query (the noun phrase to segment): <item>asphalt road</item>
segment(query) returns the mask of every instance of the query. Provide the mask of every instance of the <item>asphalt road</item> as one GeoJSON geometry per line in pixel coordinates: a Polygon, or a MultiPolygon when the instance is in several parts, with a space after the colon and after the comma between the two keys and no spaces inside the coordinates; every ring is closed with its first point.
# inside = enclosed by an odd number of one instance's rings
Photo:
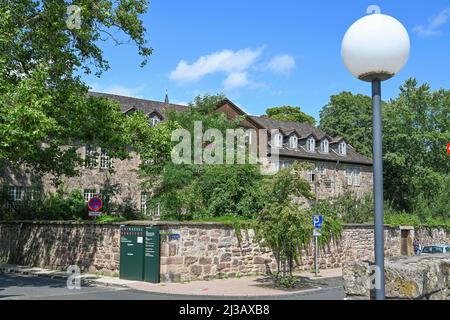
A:
{"type": "Polygon", "coordinates": [[[0,274],[0,300],[12,300],[16,299],[25,300],[241,300],[245,299],[252,300],[340,300],[344,298],[341,279],[334,279],[322,280],[320,286],[324,289],[319,291],[300,293],[286,296],[270,297],[253,297],[249,298],[229,297],[206,297],[177,295],[159,294],[119,288],[121,289],[107,287],[87,286],[83,286],[78,290],[69,290],[66,286],[66,281],[62,280],[33,276],[29,276],[14,274],[0,274]]]}

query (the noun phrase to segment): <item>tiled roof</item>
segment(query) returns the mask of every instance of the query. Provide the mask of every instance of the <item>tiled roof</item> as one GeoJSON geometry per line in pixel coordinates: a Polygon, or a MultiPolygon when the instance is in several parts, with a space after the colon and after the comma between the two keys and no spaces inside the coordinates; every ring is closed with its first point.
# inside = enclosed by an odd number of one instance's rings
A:
{"type": "MultiPolygon", "coordinates": [[[[142,99],[123,96],[119,95],[103,93],[95,92],[89,92],[89,95],[93,96],[109,98],[117,101],[120,103],[122,111],[125,112],[133,108],[138,110],[142,110],[145,114],[149,114],[155,111],[164,116],[164,109],[166,108],[166,104],[164,102],[142,99]]],[[[170,102],[167,108],[174,109],[179,112],[186,111],[189,107],[184,105],[172,104],[170,102]]]]}
{"type": "Polygon", "coordinates": [[[339,162],[344,163],[350,163],[368,165],[372,165],[372,161],[366,157],[356,152],[351,146],[347,146],[347,153],[345,156],[341,155],[336,152],[331,148],[327,154],[319,152],[319,148],[316,148],[315,152],[309,152],[300,147],[295,150],[285,147],[281,148],[279,151],[279,157],[285,157],[296,158],[327,161],[339,162]]]}
{"type": "MultiPolygon", "coordinates": [[[[307,123],[303,123],[288,121],[283,121],[271,119],[266,116],[246,116],[251,120],[257,124],[262,128],[269,130],[279,130],[285,135],[289,135],[295,132],[299,137],[300,140],[305,139],[312,135],[318,140],[328,138],[331,144],[339,142],[344,139],[340,137],[332,138],[314,126],[307,123]]],[[[279,152],[280,156],[305,159],[328,161],[339,161],[345,163],[352,163],[368,165],[372,165],[372,161],[366,157],[358,153],[349,144],[347,150],[347,154],[343,156],[335,152],[331,146],[328,154],[320,153],[318,148],[313,152],[309,152],[300,147],[296,150],[285,147],[281,148],[279,152]]],[[[122,112],[127,112],[133,108],[138,110],[142,110],[145,114],[149,114],[156,112],[163,116],[166,109],[173,109],[179,112],[183,112],[189,110],[189,106],[174,104],[167,105],[163,102],[129,97],[118,95],[94,92],[88,93],[93,96],[97,96],[109,98],[118,101],[121,105],[122,112]]]]}
{"type": "Polygon", "coordinates": [[[314,135],[317,139],[321,140],[328,135],[323,132],[317,128],[307,123],[303,123],[288,121],[275,120],[267,117],[261,116],[248,116],[253,120],[258,123],[264,128],[270,130],[280,130],[285,133],[288,132],[290,135],[294,130],[298,134],[300,139],[307,139],[310,135],[314,135]]]}

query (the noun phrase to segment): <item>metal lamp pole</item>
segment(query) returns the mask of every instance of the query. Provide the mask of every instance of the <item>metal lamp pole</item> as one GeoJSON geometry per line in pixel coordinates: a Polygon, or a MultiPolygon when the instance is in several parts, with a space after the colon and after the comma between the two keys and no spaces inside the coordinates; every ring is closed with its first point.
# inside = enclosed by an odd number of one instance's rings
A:
{"type": "Polygon", "coordinates": [[[383,171],[382,148],[382,124],[381,101],[381,81],[377,79],[372,81],[372,96],[373,118],[373,158],[374,192],[375,218],[375,263],[377,267],[378,277],[379,280],[378,285],[375,289],[375,294],[376,300],[385,300],[385,283],[384,260],[384,211],[383,207],[384,203],[383,196],[383,171]]]}
{"type": "Polygon", "coordinates": [[[380,8],[376,6],[370,6],[367,11],[368,15],[359,19],[350,26],[343,38],[341,52],[344,64],[350,73],[360,80],[372,83],[373,131],[373,171],[375,220],[374,237],[375,247],[376,281],[375,296],[377,300],[383,300],[385,295],[384,249],[383,176],[382,147],[382,124],[381,101],[381,82],[392,78],[406,65],[410,51],[410,40],[406,28],[397,20],[389,15],[381,14],[380,8]]]}

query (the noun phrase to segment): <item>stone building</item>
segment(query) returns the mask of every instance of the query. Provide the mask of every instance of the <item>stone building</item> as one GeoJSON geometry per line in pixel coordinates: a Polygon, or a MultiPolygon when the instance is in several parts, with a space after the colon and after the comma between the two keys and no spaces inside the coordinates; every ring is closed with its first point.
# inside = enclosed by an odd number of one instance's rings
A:
{"type": "MultiPolygon", "coordinates": [[[[288,166],[295,161],[310,162],[316,168],[304,173],[304,177],[311,183],[312,190],[316,193],[318,198],[327,198],[339,195],[347,190],[361,196],[372,191],[372,161],[360,154],[342,138],[330,136],[313,126],[306,123],[273,120],[263,116],[250,116],[229,100],[225,99],[216,111],[225,113],[229,119],[234,119],[239,116],[244,118],[240,125],[245,129],[258,129],[274,130],[278,133],[271,135],[268,144],[279,149],[279,161],[273,165],[279,168],[288,166]]],[[[63,179],[63,184],[66,192],[76,189],[82,190],[87,200],[96,194],[107,195],[113,201],[117,203],[125,202],[149,215],[160,215],[160,207],[148,208],[147,203],[150,195],[147,190],[142,190],[139,178],[136,171],[140,162],[139,156],[131,150],[132,159],[126,160],[111,159],[105,151],[91,146],[80,145],[78,149],[79,154],[85,161],[85,166],[80,171],[80,176],[63,179]]],[[[7,190],[10,201],[22,201],[25,197],[32,198],[56,191],[51,175],[40,178],[33,177],[32,169],[28,168],[18,171],[7,167],[0,175],[0,182],[7,190]]],[[[165,119],[166,110],[175,110],[179,112],[188,111],[189,107],[170,103],[167,94],[164,102],[153,101],[109,94],[90,92],[91,95],[104,97],[118,101],[124,113],[131,113],[141,109],[149,118],[149,125],[156,125],[165,119]]]]}

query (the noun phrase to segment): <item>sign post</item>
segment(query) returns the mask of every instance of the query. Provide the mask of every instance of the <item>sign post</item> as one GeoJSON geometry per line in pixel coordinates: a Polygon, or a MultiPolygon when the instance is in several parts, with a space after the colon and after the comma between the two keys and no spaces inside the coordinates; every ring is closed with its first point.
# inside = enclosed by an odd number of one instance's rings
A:
{"type": "Polygon", "coordinates": [[[314,239],[315,248],[314,246],[315,251],[314,256],[314,263],[315,275],[317,278],[319,273],[318,258],[319,249],[318,242],[318,237],[322,235],[321,234],[320,232],[322,228],[323,220],[323,216],[321,215],[313,215],[313,223],[314,229],[313,233],[314,239]]]}

